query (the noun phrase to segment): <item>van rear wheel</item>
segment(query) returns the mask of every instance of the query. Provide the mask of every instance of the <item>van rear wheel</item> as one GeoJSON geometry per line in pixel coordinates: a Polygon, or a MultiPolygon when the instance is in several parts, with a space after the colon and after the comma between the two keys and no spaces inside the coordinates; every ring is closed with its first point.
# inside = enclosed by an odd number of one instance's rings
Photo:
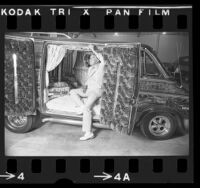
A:
{"type": "Polygon", "coordinates": [[[170,113],[158,112],[153,112],[146,115],[145,116],[142,121],[140,127],[143,134],[149,138],[156,140],[163,140],[171,138],[175,132],[177,127],[177,124],[175,119],[170,113]]]}
{"type": "Polygon", "coordinates": [[[11,116],[6,116],[5,119],[5,127],[9,130],[16,133],[25,133],[31,131],[34,127],[34,123],[35,125],[36,119],[38,117],[34,116],[19,116],[9,115],[11,116]]]}

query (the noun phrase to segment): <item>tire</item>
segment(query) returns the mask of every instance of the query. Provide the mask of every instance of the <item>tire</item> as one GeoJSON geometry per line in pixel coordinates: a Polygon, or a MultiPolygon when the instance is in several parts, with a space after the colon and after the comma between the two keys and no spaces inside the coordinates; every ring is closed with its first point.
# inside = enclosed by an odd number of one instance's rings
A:
{"type": "Polygon", "coordinates": [[[185,121],[183,117],[181,122],[181,120],[178,116],[177,118],[178,122],[179,122],[179,126],[178,126],[176,131],[178,135],[182,136],[187,134],[189,131],[189,120],[188,118],[188,122],[186,126],[184,122],[185,121]]]}
{"type": "Polygon", "coordinates": [[[36,125],[35,125],[38,119],[38,116],[6,116],[5,119],[5,127],[9,130],[16,133],[25,133],[30,131],[36,128],[36,125]]]}
{"type": "Polygon", "coordinates": [[[143,134],[147,137],[154,140],[164,140],[168,139],[172,137],[176,131],[177,127],[176,119],[169,113],[163,112],[151,112],[144,116],[144,117],[140,125],[140,128],[143,134]]]}

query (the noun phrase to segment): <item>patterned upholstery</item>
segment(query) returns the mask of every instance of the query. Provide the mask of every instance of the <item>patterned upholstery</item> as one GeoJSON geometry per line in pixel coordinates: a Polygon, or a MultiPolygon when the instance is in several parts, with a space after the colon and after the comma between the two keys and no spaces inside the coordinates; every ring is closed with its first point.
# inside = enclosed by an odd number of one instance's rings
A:
{"type": "Polygon", "coordinates": [[[106,61],[104,77],[103,88],[103,92],[101,100],[101,120],[100,118],[101,123],[108,125],[111,128],[117,131],[127,134],[129,133],[130,127],[129,123],[131,115],[131,100],[135,90],[135,86],[137,81],[137,68],[138,64],[137,57],[137,48],[128,48],[112,47],[108,47],[104,49],[104,60],[106,61]]]}
{"type": "Polygon", "coordinates": [[[4,67],[5,77],[4,75],[5,81],[5,85],[4,89],[5,93],[5,115],[28,115],[32,114],[35,110],[35,98],[34,85],[33,85],[35,81],[34,74],[35,69],[34,68],[34,46],[32,41],[30,40],[26,40],[6,39],[5,42],[5,56],[4,67]],[[12,55],[14,54],[18,55],[17,56],[17,66],[18,88],[18,97],[19,101],[18,104],[15,104],[14,87],[14,75],[13,60],[12,55]]]}

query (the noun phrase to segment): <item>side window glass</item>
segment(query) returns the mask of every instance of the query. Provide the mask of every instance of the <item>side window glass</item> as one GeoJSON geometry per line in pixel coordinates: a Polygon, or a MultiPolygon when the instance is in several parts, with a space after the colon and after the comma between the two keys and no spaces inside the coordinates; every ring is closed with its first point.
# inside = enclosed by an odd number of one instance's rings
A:
{"type": "Polygon", "coordinates": [[[145,76],[155,78],[161,77],[161,74],[159,70],[155,64],[155,63],[151,57],[145,52],[143,50],[142,55],[142,68],[141,73],[142,71],[142,76],[145,76]]]}

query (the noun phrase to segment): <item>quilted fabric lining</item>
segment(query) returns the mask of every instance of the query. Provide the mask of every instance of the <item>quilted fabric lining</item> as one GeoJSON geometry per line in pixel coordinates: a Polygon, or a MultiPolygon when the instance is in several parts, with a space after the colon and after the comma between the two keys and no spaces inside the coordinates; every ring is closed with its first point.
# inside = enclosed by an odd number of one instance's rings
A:
{"type": "Polygon", "coordinates": [[[34,46],[32,41],[28,40],[6,39],[5,42],[5,54],[4,69],[5,77],[4,75],[5,81],[5,85],[4,89],[5,95],[5,115],[32,115],[35,110],[35,103],[34,80],[35,79],[34,74],[35,69],[34,68],[34,46]],[[18,89],[18,98],[19,102],[16,104],[14,92],[14,75],[13,58],[13,54],[17,54],[17,67],[18,89]]]}
{"type": "Polygon", "coordinates": [[[106,61],[104,77],[103,86],[103,92],[101,100],[101,117],[100,119],[101,123],[108,125],[111,128],[119,132],[123,133],[128,134],[130,129],[130,121],[132,110],[131,104],[131,100],[134,94],[135,90],[135,86],[137,82],[138,53],[138,48],[134,47],[127,48],[113,47],[106,47],[104,50],[104,60],[106,61]]]}

